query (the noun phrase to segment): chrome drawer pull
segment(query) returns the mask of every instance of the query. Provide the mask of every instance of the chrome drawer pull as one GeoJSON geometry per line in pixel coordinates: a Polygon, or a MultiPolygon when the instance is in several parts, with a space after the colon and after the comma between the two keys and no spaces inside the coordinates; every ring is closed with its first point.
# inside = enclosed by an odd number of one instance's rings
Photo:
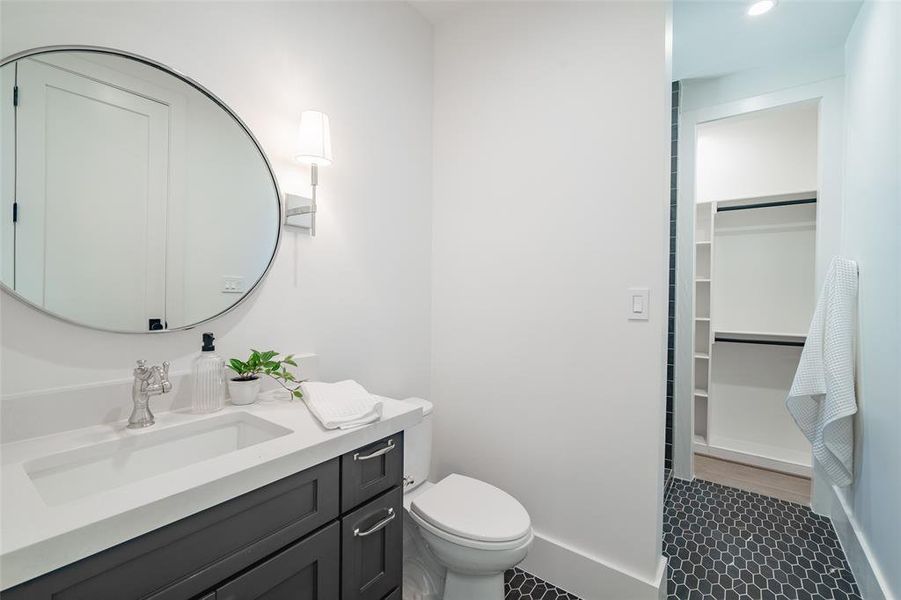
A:
{"type": "Polygon", "coordinates": [[[386,517],[367,530],[361,532],[359,528],[354,528],[353,535],[356,537],[363,537],[368,536],[384,528],[392,521],[393,521],[396,515],[393,508],[389,508],[386,517]]]}
{"type": "Polygon", "coordinates": [[[389,439],[386,447],[367,455],[363,456],[356,452],[353,456],[353,461],[363,461],[372,459],[386,454],[391,451],[395,448],[395,444],[393,439],[389,439]]]}

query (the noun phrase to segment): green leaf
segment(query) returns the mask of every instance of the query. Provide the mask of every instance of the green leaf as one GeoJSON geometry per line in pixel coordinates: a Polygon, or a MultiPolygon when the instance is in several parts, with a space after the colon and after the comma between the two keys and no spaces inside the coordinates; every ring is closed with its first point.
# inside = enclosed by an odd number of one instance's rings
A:
{"type": "Polygon", "coordinates": [[[302,392],[299,390],[294,390],[293,392],[293,396],[297,398],[302,398],[303,396],[302,392]]]}
{"type": "Polygon", "coordinates": [[[294,359],[294,355],[288,355],[281,361],[286,364],[297,367],[298,366],[294,359]]]}

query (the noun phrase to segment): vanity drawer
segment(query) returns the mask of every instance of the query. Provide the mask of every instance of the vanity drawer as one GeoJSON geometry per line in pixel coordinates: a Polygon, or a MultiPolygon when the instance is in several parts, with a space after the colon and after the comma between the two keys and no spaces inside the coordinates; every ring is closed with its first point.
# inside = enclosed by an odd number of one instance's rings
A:
{"type": "Polygon", "coordinates": [[[340,567],[339,559],[340,525],[336,522],[326,528],[282,551],[217,589],[212,598],[216,600],[333,600],[339,597],[340,567]]]}
{"type": "Polygon", "coordinates": [[[402,583],[403,537],[402,490],[399,486],[341,518],[342,556],[342,600],[382,600],[402,583]]]}
{"type": "Polygon", "coordinates": [[[403,432],[395,434],[346,454],[341,457],[341,477],[342,481],[341,504],[341,512],[346,512],[397,485],[401,484],[403,476],[403,432]]]}
{"type": "Polygon", "coordinates": [[[120,600],[141,598],[148,600],[181,600],[195,596],[336,518],[339,513],[339,465],[338,458],[273,483],[134,539],[3,592],[3,600],[120,600]]]}

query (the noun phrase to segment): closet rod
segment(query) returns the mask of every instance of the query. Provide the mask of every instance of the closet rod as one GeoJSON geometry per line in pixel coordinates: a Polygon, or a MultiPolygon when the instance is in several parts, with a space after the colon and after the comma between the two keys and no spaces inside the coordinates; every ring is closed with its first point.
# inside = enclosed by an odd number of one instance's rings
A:
{"type": "Polygon", "coordinates": [[[786,346],[802,347],[806,344],[804,342],[796,341],[770,340],[759,340],[743,339],[719,337],[715,337],[713,341],[717,342],[738,343],[767,345],[786,346]]]}
{"type": "Polygon", "coordinates": [[[717,212],[733,211],[740,210],[763,208],[807,204],[814,204],[818,201],[815,197],[808,199],[804,199],[764,202],[760,203],[736,206],[729,206],[717,207],[717,212]]]}

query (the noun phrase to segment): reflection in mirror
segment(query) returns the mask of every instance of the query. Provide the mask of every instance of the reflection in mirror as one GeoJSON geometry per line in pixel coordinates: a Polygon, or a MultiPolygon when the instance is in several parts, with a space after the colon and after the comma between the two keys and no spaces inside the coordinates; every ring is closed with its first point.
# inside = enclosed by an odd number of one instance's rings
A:
{"type": "Polygon", "coordinates": [[[28,303],[69,321],[101,329],[130,332],[182,328],[202,322],[231,308],[256,285],[268,269],[278,243],[280,211],[277,187],[264,156],[243,125],[204,91],[162,68],[116,53],[68,50],[37,53],[2,65],[2,97],[17,97],[0,109],[0,186],[3,215],[0,242],[3,286],[28,303]]]}

